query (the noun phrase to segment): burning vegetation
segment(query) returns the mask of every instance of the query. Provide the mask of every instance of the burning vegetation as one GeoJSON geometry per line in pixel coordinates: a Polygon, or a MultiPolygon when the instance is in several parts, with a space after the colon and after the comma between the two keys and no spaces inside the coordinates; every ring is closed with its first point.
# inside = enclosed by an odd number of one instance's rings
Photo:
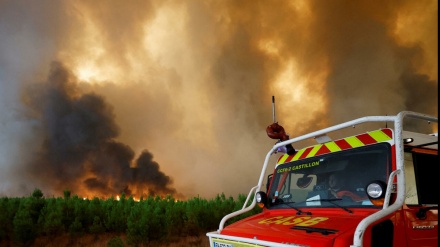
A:
{"type": "Polygon", "coordinates": [[[279,120],[291,138],[365,115],[393,115],[403,110],[438,115],[438,1],[315,1],[257,1],[120,1],[116,0],[94,1],[0,1],[0,171],[0,196],[28,195],[35,188],[39,188],[49,195],[58,195],[66,188],[84,197],[115,195],[124,191],[136,195],[152,193],[183,193],[187,198],[193,196],[214,197],[219,191],[228,194],[248,193],[258,175],[255,165],[261,163],[263,157],[255,154],[266,152],[271,144],[264,131],[271,119],[270,96],[277,96],[279,120]],[[21,96],[25,87],[27,104],[23,104],[21,96]]]}

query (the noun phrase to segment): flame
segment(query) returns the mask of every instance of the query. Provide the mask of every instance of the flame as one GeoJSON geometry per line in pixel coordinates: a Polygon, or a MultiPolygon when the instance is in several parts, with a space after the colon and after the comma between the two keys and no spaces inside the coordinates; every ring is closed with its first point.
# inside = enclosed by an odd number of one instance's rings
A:
{"type": "MultiPolygon", "coordinates": [[[[0,91],[2,138],[13,142],[3,142],[0,176],[0,193],[22,194],[23,183],[31,188],[39,184],[49,193],[60,194],[64,188],[76,188],[74,192],[85,198],[104,198],[121,193],[125,189],[137,198],[148,195],[156,183],[145,182],[143,177],[133,181],[129,172],[117,177],[116,170],[101,166],[87,173],[77,171],[88,167],[84,163],[102,143],[117,142],[130,147],[136,156],[147,147],[163,172],[173,178],[172,187],[191,195],[215,196],[219,191],[232,194],[248,192],[258,174],[255,164],[262,164],[257,153],[266,152],[264,145],[269,143],[264,132],[265,125],[271,121],[270,95],[277,96],[277,118],[291,137],[361,116],[393,114],[401,110],[420,111],[430,115],[438,113],[438,1],[395,1],[385,4],[365,0],[353,4],[318,2],[301,0],[254,4],[250,1],[237,4],[226,1],[181,2],[173,1],[106,2],[100,1],[70,1],[57,4],[8,2],[0,11],[0,15],[9,20],[0,26],[2,38],[0,64],[8,65],[0,73],[0,84],[7,86],[0,91]],[[96,100],[105,99],[105,118],[117,124],[120,132],[95,143],[78,142],[73,151],[87,149],[84,153],[69,153],[72,157],[83,156],[75,165],[68,159],[58,163],[65,155],[58,151],[72,151],[70,147],[57,148],[57,141],[50,143],[51,136],[61,140],[80,138],[89,129],[74,126],[93,118],[94,106],[80,109],[80,115],[68,110],[88,103],[80,100],[82,96],[96,100]],[[77,87],[72,89],[78,96],[50,102],[43,107],[43,103],[54,98],[41,92],[54,92],[53,88],[37,88],[46,78],[58,80],[65,70],[73,73],[75,80],[69,78],[77,87]],[[49,64],[54,61],[62,63],[67,69],[46,76],[49,64]],[[46,147],[52,156],[38,160],[46,147]],[[83,184],[93,178],[100,179],[92,186],[83,184]],[[62,116],[56,115],[57,110],[68,112],[62,116]],[[14,13],[22,13],[29,18],[22,18],[14,13]],[[124,180],[121,184],[114,181],[118,178],[124,180]],[[24,154],[18,160],[16,153],[24,154]],[[57,124],[63,116],[65,122],[57,124]],[[28,59],[20,59],[24,53],[28,59]],[[25,87],[30,94],[23,93],[25,87]],[[54,159],[57,164],[50,167],[54,159]]],[[[98,132],[104,128],[98,127],[91,134],[98,132]]]]}

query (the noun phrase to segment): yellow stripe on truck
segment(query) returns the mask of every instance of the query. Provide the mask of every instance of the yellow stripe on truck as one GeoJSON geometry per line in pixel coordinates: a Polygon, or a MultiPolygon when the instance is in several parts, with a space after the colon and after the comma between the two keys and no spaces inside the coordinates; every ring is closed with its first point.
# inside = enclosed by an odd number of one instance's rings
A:
{"type": "Polygon", "coordinates": [[[344,139],[354,148],[357,147],[364,146],[364,145],[358,138],[353,136],[354,137],[349,137],[344,139]]]}
{"type": "Polygon", "coordinates": [[[352,148],[362,147],[363,146],[381,142],[388,142],[392,143],[392,137],[393,133],[391,129],[387,128],[364,133],[354,136],[349,137],[334,141],[330,141],[323,144],[319,144],[298,150],[295,154],[291,155],[285,154],[278,158],[277,165],[293,161],[312,157],[330,152],[336,152],[347,149],[352,148]]]}
{"type": "Polygon", "coordinates": [[[369,132],[369,135],[378,142],[381,142],[386,141],[391,139],[390,137],[383,132],[379,130],[375,131],[369,132]]]}
{"type": "Polygon", "coordinates": [[[320,149],[323,145],[321,144],[319,145],[317,145],[313,147],[313,148],[307,156],[307,158],[315,156],[316,154],[320,149]]]}
{"type": "Polygon", "coordinates": [[[338,145],[337,146],[335,142],[327,142],[329,143],[325,143],[325,146],[332,152],[340,151],[342,150],[338,145]]]}

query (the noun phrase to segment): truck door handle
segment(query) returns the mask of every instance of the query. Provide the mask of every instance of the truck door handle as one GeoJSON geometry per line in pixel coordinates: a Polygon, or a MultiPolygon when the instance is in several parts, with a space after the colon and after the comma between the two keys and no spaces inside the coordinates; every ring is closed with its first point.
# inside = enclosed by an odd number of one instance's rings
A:
{"type": "Polygon", "coordinates": [[[416,216],[417,218],[422,220],[426,219],[426,212],[432,209],[438,209],[438,206],[433,206],[431,207],[427,207],[421,208],[416,212],[416,216]]]}

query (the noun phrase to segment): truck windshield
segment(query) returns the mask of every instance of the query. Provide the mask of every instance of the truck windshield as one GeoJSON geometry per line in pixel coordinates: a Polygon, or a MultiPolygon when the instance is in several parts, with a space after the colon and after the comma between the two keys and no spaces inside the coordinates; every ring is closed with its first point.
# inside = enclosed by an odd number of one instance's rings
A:
{"type": "Polygon", "coordinates": [[[269,208],[270,209],[313,207],[335,207],[339,206],[348,207],[373,207],[366,194],[366,187],[370,182],[378,180],[386,182],[391,169],[391,146],[387,143],[379,143],[373,145],[365,146],[294,161],[282,164],[276,168],[268,194],[269,208]]]}

